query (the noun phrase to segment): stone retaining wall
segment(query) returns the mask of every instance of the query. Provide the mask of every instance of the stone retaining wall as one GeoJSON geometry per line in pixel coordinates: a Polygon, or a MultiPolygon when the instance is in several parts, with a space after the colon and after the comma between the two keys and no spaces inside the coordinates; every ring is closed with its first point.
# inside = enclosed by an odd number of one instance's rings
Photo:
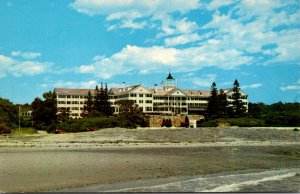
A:
{"type": "MultiPolygon", "coordinates": [[[[176,127],[180,127],[182,122],[186,121],[185,120],[186,115],[167,116],[159,115],[152,115],[150,116],[149,117],[149,127],[161,127],[162,125],[163,119],[171,119],[172,123],[172,125],[176,127]]],[[[204,119],[204,116],[200,115],[188,115],[189,120],[199,120],[204,119]]]]}

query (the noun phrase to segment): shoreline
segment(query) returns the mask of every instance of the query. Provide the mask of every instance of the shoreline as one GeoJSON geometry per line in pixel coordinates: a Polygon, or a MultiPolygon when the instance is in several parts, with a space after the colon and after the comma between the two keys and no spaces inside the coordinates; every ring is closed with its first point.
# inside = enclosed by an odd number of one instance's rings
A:
{"type": "Polygon", "coordinates": [[[8,145],[0,145],[0,152],[9,151],[17,152],[20,151],[28,151],[26,152],[35,151],[65,151],[78,150],[78,151],[82,150],[117,149],[128,149],[151,148],[195,148],[200,147],[198,148],[205,147],[261,147],[265,146],[272,147],[280,146],[278,147],[289,146],[300,146],[300,142],[290,142],[268,141],[238,141],[234,142],[220,142],[198,143],[190,143],[186,142],[178,143],[128,143],[106,144],[89,144],[77,143],[79,144],[66,143],[49,145],[39,145],[41,144],[33,145],[14,145],[16,144],[8,145]]]}

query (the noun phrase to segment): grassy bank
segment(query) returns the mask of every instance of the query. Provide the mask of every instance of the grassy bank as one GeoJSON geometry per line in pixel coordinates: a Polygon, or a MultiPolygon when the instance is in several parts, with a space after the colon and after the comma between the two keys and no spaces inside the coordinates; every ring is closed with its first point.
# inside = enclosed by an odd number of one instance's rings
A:
{"type": "Polygon", "coordinates": [[[16,135],[20,135],[33,134],[37,134],[37,130],[33,128],[20,128],[20,130],[18,129],[13,129],[11,132],[11,134],[16,135]]]}

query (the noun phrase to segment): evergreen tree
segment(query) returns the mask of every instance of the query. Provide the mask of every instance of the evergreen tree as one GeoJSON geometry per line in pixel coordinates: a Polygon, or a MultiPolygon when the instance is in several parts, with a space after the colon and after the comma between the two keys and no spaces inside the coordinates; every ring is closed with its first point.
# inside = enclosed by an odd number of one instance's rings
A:
{"type": "Polygon", "coordinates": [[[241,95],[239,86],[239,82],[236,80],[235,79],[233,86],[233,92],[232,96],[233,100],[232,104],[233,112],[234,112],[236,116],[241,116],[245,114],[246,110],[246,108],[245,108],[241,99],[241,95]]]}
{"type": "Polygon", "coordinates": [[[224,90],[220,89],[218,96],[218,115],[219,115],[223,117],[227,116],[227,105],[228,105],[226,93],[225,95],[224,90]]]}
{"type": "Polygon", "coordinates": [[[210,95],[208,103],[208,115],[212,117],[217,115],[218,111],[217,112],[218,108],[218,92],[216,87],[216,83],[214,81],[211,86],[210,95]]]}
{"type": "Polygon", "coordinates": [[[93,97],[90,91],[89,90],[86,101],[85,102],[85,106],[84,104],[82,116],[85,117],[89,117],[94,108],[94,104],[93,97]]]}
{"type": "Polygon", "coordinates": [[[100,106],[99,108],[101,109],[97,110],[103,114],[105,114],[105,107],[104,109],[105,105],[105,96],[104,92],[103,83],[101,83],[100,91],[99,95],[100,101],[99,107],[100,106]]]}
{"type": "Polygon", "coordinates": [[[107,83],[105,84],[104,95],[104,112],[106,116],[111,116],[113,114],[113,110],[111,106],[111,102],[109,100],[109,95],[108,90],[107,83]]]}
{"type": "Polygon", "coordinates": [[[97,84],[94,92],[94,99],[93,108],[93,112],[97,112],[99,114],[101,111],[101,95],[100,91],[98,87],[98,86],[97,84]]]}
{"type": "Polygon", "coordinates": [[[107,83],[104,90],[103,85],[101,82],[101,86],[100,89],[96,86],[94,98],[94,101],[93,116],[109,116],[113,114],[112,107],[111,109],[111,104],[109,100],[109,96],[108,92],[107,83]]]}

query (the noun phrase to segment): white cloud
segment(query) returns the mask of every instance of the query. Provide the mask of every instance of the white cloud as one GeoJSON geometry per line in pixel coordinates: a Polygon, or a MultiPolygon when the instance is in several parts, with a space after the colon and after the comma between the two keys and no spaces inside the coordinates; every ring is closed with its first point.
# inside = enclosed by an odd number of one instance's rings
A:
{"type": "Polygon", "coordinates": [[[245,85],[241,86],[242,89],[249,89],[247,88],[255,89],[260,87],[263,85],[260,83],[253,83],[255,84],[245,85]]]}
{"type": "Polygon", "coordinates": [[[300,79],[298,79],[296,83],[291,85],[283,86],[280,87],[280,90],[284,91],[291,90],[298,90],[298,93],[300,93],[300,79]]]}
{"type": "Polygon", "coordinates": [[[237,1],[235,0],[212,0],[214,1],[210,1],[210,3],[207,7],[207,9],[212,10],[218,9],[222,7],[227,6],[234,3],[235,2],[237,1]]]}
{"type": "Polygon", "coordinates": [[[153,28],[154,26],[162,31],[159,35],[160,37],[164,35],[170,35],[182,33],[192,33],[197,27],[197,23],[189,21],[185,18],[178,20],[174,20],[170,15],[171,13],[178,12],[184,14],[192,10],[194,10],[200,7],[200,4],[198,0],[191,0],[187,1],[183,0],[174,0],[170,1],[164,0],[117,0],[113,1],[109,0],[76,0],[69,5],[78,12],[92,16],[99,15],[105,16],[108,23],[115,21],[114,24],[109,25],[107,29],[108,31],[123,28],[139,29],[143,29],[146,27],[153,28]]]}
{"type": "Polygon", "coordinates": [[[46,62],[38,62],[28,61],[24,61],[22,62],[18,62],[14,65],[10,67],[8,71],[13,75],[17,77],[19,77],[23,75],[30,75],[28,76],[40,74],[44,72],[51,64],[46,62]]]}
{"type": "Polygon", "coordinates": [[[17,51],[13,51],[11,54],[12,56],[17,57],[21,57],[25,59],[33,59],[37,58],[41,56],[41,53],[33,52],[25,52],[17,51]]]}
{"type": "Polygon", "coordinates": [[[162,0],[151,0],[153,1],[145,0],[113,0],[115,1],[107,0],[76,0],[70,4],[71,7],[80,13],[81,13],[93,16],[94,15],[108,15],[108,18],[112,19],[119,19],[127,13],[130,15],[130,12],[135,11],[139,17],[145,17],[151,15],[166,13],[171,13],[176,11],[181,12],[186,12],[199,7],[199,0],[191,0],[187,1],[181,0],[174,0],[170,1],[162,0]]]}
{"type": "Polygon", "coordinates": [[[13,64],[15,61],[11,58],[0,54],[0,67],[3,68],[7,67],[13,64]]]}
{"type": "Polygon", "coordinates": [[[26,61],[21,61],[2,55],[0,55],[0,77],[4,77],[8,74],[11,74],[16,77],[19,77],[23,75],[30,75],[28,76],[44,73],[51,65],[51,63],[47,62],[26,61]]]}
{"type": "Polygon", "coordinates": [[[181,45],[193,42],[200,40],[200,36],[196,33],[192,34],[186,34],[173,37],[170,38],[166,38],[164,41],[167,46],[172,46],[181,45]]]}
{"type": "Polygon", "coordinates": [[[300,92],[300,85],[289,85],[287,86],[283,86],[279,88],[283,91],[290,90],[299,90],[300,92]]]}
{"type": "Polygon", "coordinates": [[[184,81],[189,81],[193,83],[194,85],[202,87],[209,87],[211,86],[213,82],[215,82],[217,75],[215,74],[207,74],[209,75],[201,76],[202,78],[195,77],[184,79],[184,81]]]}
{"type": "Polygon", "coordinates": [[[128,74],[136,71],[143,74],[153,72],[160,72],[167,71],[170,67],[178,72],[191,72],[206,67],[213,66],[224,69],[233,69],[245,64],[250,63],[252,59],[251,57],[244,56],[242,52],[233,49],[227,50],[218,50],[213,43],[203,46],[184,49],[167,48],[159,46],[147,47],[140,47],[128,45],[119,52],[109,57],[102,58],[102,57],[90,64],[80,66],[78,70],[81,73],[92,73],[99,77],[106,79],[110,78],[115,75],[122,74],[128,74]]]}
{"type": "Polygon", "coordinates": [[[300,59],[297,51],[300,49],[300,32],[299,28],[287,28],[277,31],[273,29],[283,25],[299,25],[300,14],[299,11],[295,13],[290,13],[287,8],[283,8],[288,4],[293,4],[292,0],[283,3],[282,1],[271,1],[267,0],[251,1],[253,0],[248,1],[244,0],[234,6],[228,14],[222,14],[218,11],[213,15],[213,19],[202,28],[203,29],[208,30],[216,32],[214,39],[218,40],[218,47],[227,49],[232,48],[243,51],[246,53],[261,53],[275,58],[266,62],[265,64],[284,62],[288,62],[299,63],[300,59]],[[272,48],[264,49],[264,45],[272,45],[276,45],[272,48]],[[280,12],[276,11],[280,8],[282,9],[280,12]],[[235,13],[235,17],[231,16],[235,13]],[[237,14],[240,17],[236,17],[237,14]]]}
{"type": "Polygon", "coordinates": [[[66,81],[60,80],[53,83],[49,83],[44,85],[56,88],[81,88],[94,89],[96,85],[100,85],[96,82],[98,81],[92,80],[88,81],[78,82],[66,81]]]}
{"type": "Polygon", "coordinates": [[[169,15],[161,15],[153,17],[153,20],[160,20],[162,24],[161,29],[162,32],[158,33],[155,37],[159,38],[172,35],[181,34],[189,34],[199,29],[199,28],[196,22],[192,21],[190,21],[186,18],[179,19],[175,20],[169,15]]]}

